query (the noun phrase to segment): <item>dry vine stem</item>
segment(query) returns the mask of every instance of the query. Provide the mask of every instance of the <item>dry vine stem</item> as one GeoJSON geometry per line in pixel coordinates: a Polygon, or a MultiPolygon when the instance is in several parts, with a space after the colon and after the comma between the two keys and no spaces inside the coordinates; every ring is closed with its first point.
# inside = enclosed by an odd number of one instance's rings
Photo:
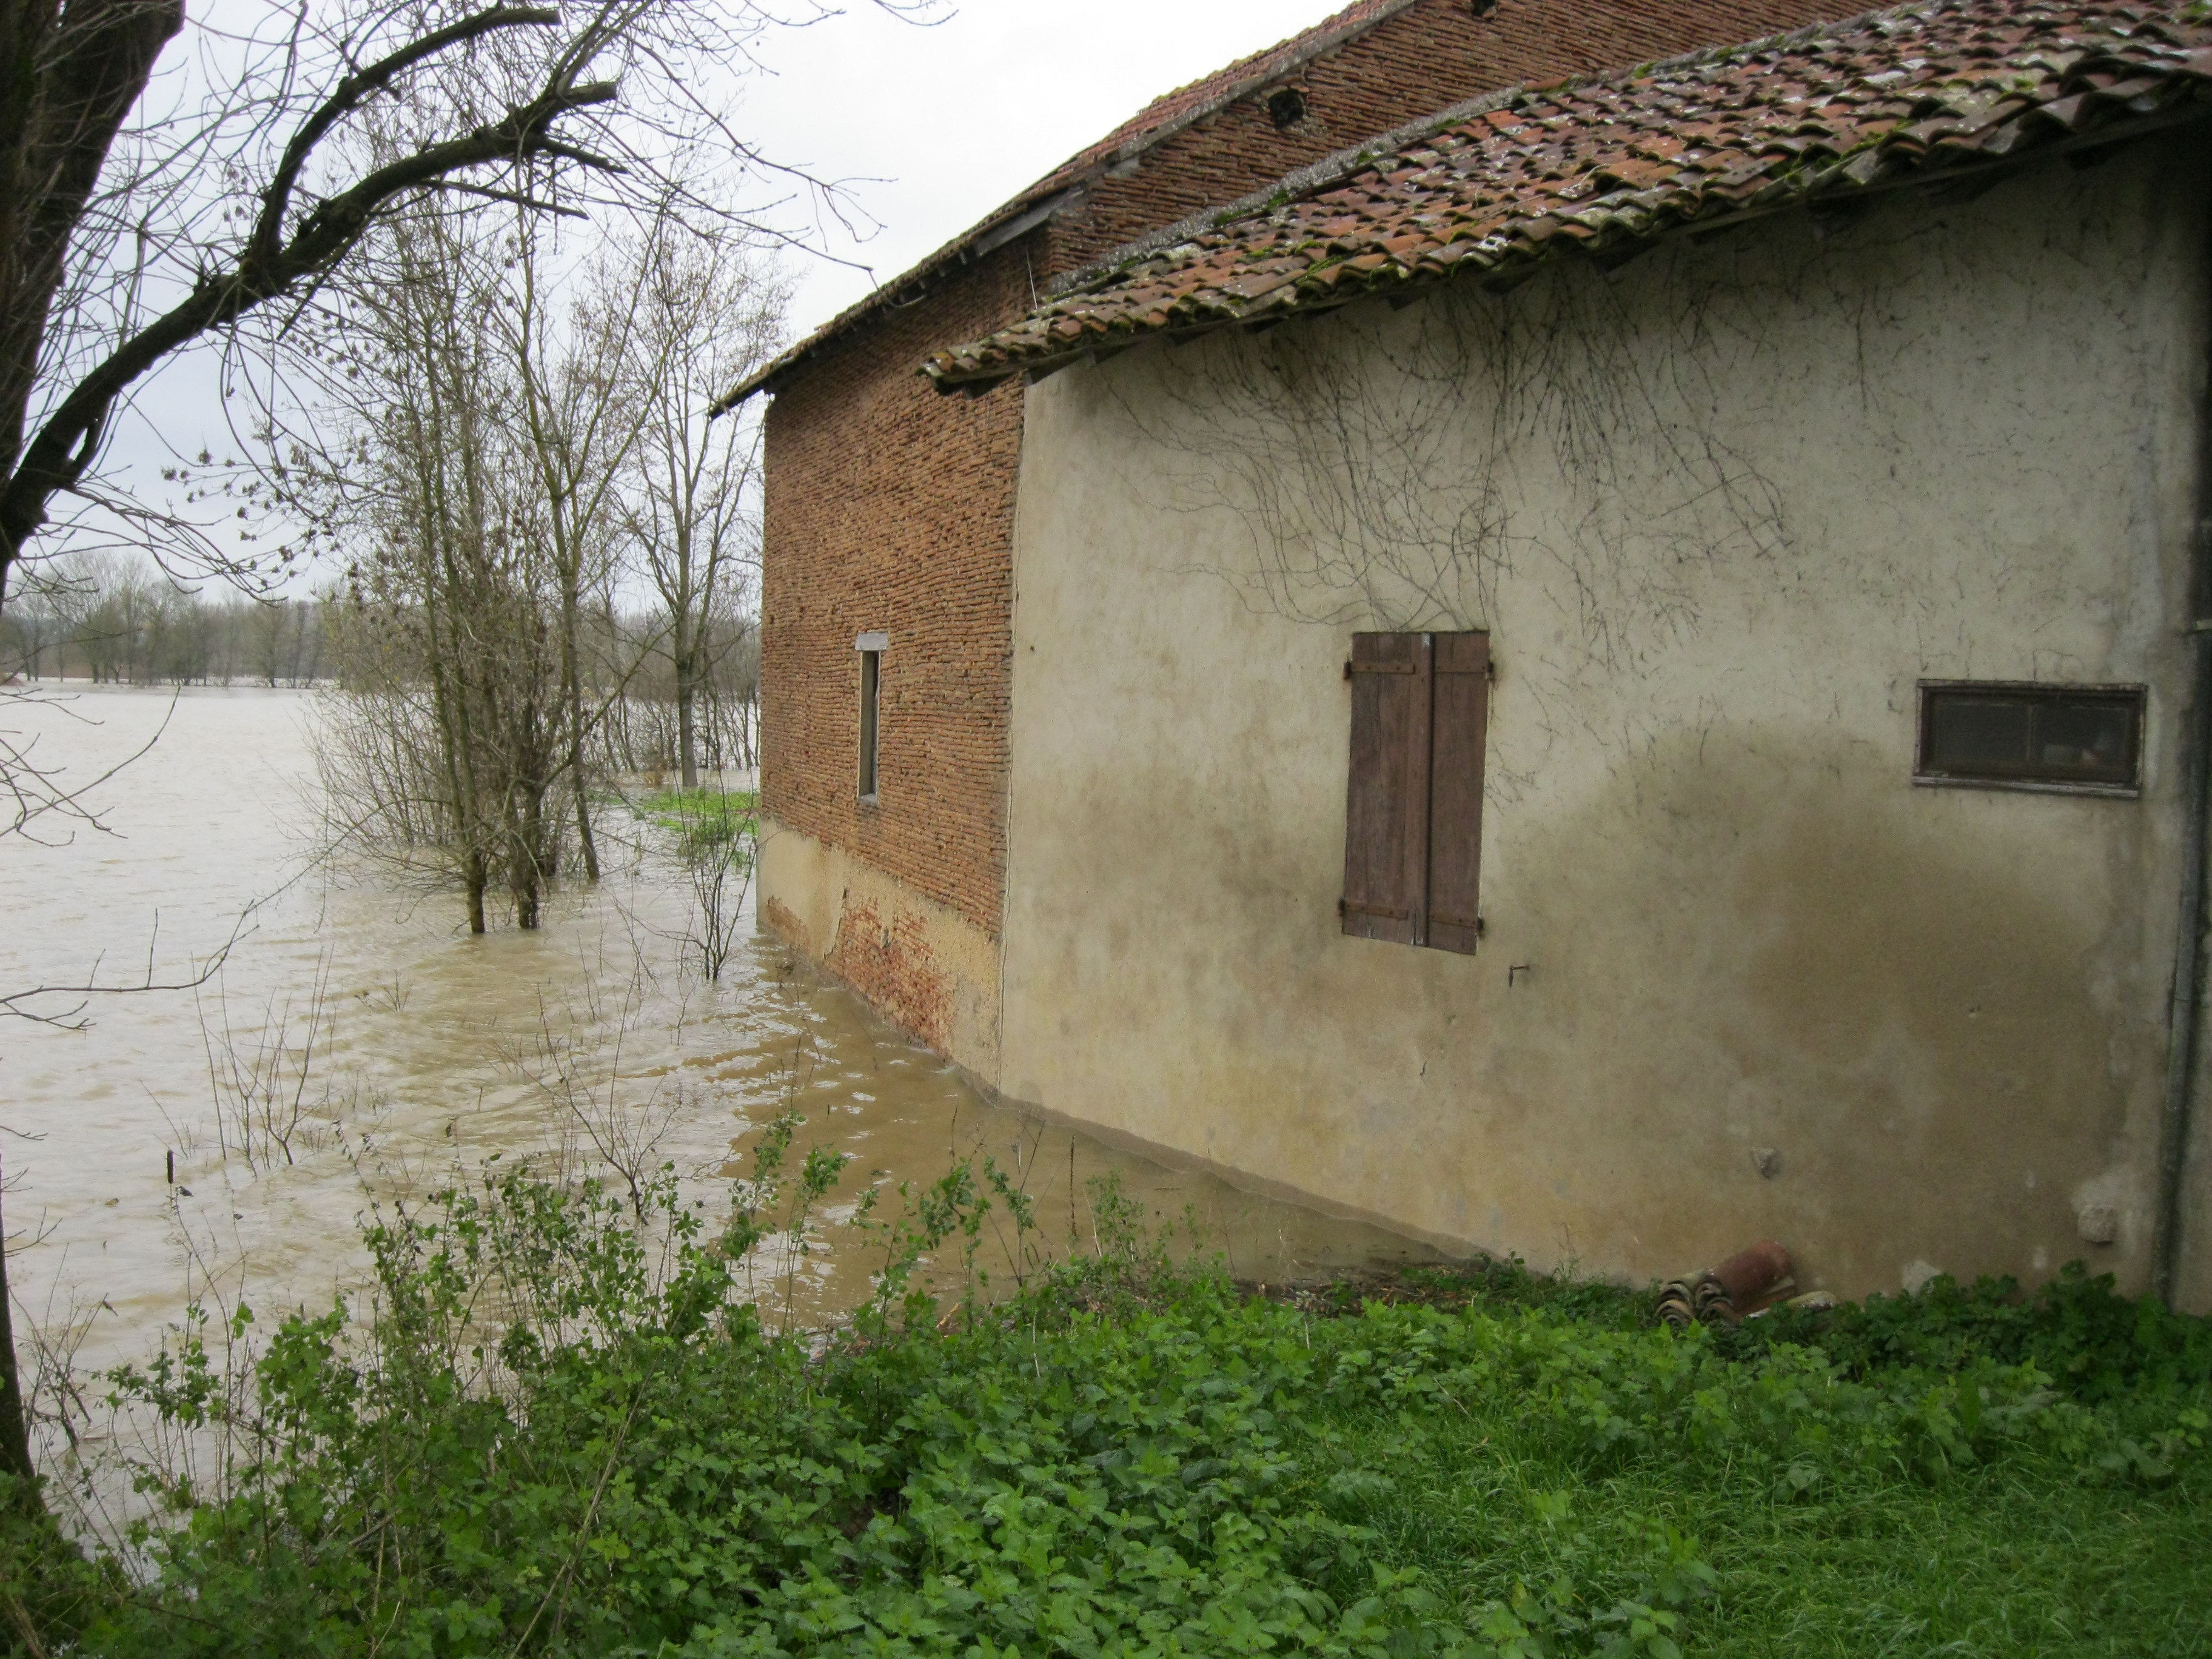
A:
{"type": "Polygon", "coordinates": [[[1709,349],[1717,336],[1753,354],[1759,297],[1733,295],[1702,271],[1652,259],[1618,280],[1579,269],[1547,271],[1510,295],[1442,289],[1396,312],[1375,305],[1270,331],[1256,343],[1224,335],[1160,360],[1158,402],[1116,392],[1121,417],[1169,456],[1164,505],[1180,512],[1225,512],[1244,526],[1249,558],[1202,568],[1232,585],[1249,607],[1330,627],[1356,621],[1393,630],[1498,627],[1504,577],[1536,573],[1555,604],[1572,613],[1591,661],[1621,668],[1676,628],[1695,624],[1667,570],[1686,564],[1772,556],[1790,544],[1785,505],[1777,482],[1717,432],[1712,419],[1734,353],[1709,349]],[[1561,529],[1532,523],[1519,504],[1565,481],[1576,515],[1561,529]],[[1623,631],[1628,617],[1647,619],[1640,634],[1623,631]]]}

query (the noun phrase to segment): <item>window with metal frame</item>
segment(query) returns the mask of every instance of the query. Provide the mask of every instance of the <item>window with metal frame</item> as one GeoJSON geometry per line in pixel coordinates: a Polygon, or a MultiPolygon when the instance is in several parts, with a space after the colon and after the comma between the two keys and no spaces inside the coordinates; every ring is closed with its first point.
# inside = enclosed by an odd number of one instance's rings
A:
{"type": "Polygon", "coordinates": [[[1916,783],[2125,796],[2139,795],[2146,690],[2140,685],[2066,685],[2007,682],[1923,681],[1920,684],[1916,783]]]}

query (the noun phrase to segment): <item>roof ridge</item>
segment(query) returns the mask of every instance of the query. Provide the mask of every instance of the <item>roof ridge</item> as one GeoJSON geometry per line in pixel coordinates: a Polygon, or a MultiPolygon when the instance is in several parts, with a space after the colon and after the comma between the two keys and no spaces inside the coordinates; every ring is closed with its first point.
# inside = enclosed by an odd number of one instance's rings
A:
{"type": "Polygon", "coordinates": [[[1879,8],[1838,20],[1807,25],[1732,45],[1701,47],[1672,57],[1545,82],[1526,82],[1479,96],[1346,147],[1231,202],[1208,207],[1117,248],[1086,266],[1051,279],[1042,291],[1054,300],[1104,283],[1127,266],[1208,231],[1224,229],[1238,220],[1305,199],[1359,175],[1381,160],[1477,116],[1506,107],[1519,98],[1679,71],[1743,53],[1809,43],[1822,34],[1863,27],[1882,20],[1972,3],[1972,0],[1908,0],[1908,3],[1879,8]]]}
{"type": "Polygon", "coordinates": [[[1213,84],[1218,88],[1189,110],[1142,130],[1140,144],[1132,140],[1112,151],[1115,160],[1128,160],[1291,71],[1302,67],[1419,3],[1422,0],[1354,0],[1315,25],[1152,100],[1137,114],[1097,143],[1077,152],[1046,179],[1099,150],[1118,132],[1135,125],[1151,111],[1213,84]]]}

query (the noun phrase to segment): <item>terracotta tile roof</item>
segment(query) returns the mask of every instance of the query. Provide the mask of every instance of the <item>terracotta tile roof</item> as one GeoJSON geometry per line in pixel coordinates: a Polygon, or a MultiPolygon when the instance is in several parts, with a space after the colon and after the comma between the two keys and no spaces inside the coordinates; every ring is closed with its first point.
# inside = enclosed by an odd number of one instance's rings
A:
{"type": "Polygon", "coordinates": [[[1416,3],[1419,0],[1358,0],[1314,27],[1153,100],[1135,116],[1056,167],[920,263],[835,317],[735,387],[718,408],[741,401],[872,313],[906,297],[940,273],[1024,232],[1058,204],[1058,198],[1109,168],[1128,161],[1188,128],[1345,44],[1416,3]]]}
{"type": "Polygon", "coordinates": [[[981,388],[1022,370],[1036,374],[1158,333],[1179,335],[1326,309],[1369,294],[1464,276],[1508,287],[1562,248],[1603,258],[1626,254],[1669,230],[2010,163],[2065,143],[2099,142],[2200,112],[2212,98],[2212,0],[1936,0],[1592,80],[1510,92],[1460,106],[1283,204],[1224,223],[1085,284],[997,335],[936,354],[923,368],[943,389],[981,388]]]}

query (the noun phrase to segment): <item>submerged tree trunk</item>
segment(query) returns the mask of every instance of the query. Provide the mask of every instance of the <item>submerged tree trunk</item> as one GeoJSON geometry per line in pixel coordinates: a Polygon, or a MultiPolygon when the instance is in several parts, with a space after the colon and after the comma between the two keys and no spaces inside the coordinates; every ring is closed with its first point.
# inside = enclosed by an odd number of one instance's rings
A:
{"type": "Polygon", "coordinates": [[[518,927],[523,931],[536,931],[539,923],[539,886],[538,871],[530,854],[529,819],[535,809],[532,803],[510,803],[508,827],[509,845],[507,856],[509,890],[518,927]]]}
{"type": "Polygon", "coordinates": [[[681,786],[687,792],[699,788],[696,723],[699,666],[689,592],[672,606],[672,655],[675,674],[681,786]]]}
{"type": "Polygon", "coordinates": [[[21,1386],[12,1325],[12,1298],[6,1269],[3,1221],[0,1221],[0,1474],[16,1476],[19,1485],[16,1498],[19,1505],[33,1513],[42,1509],[28,1440],[27,1409],[21,1386]]]}
{"type": "Polygon", "coordinates": [[[544,870],[542,860],[544,837],[544,803],[547,785],[543,769],[533,763],[537,750],[538,723],[533,714],[517,722],[516,747],[531,758],[525,760],[507,796],[506,825],[507,842],[504,860],[517,927],[523,931],[536,931],[539,926],[544,870]]]}
{"type": "Polygon", "coordinates": [[[485,897],[489,878],[483,855],[479,849],[471,846],[464,854],[464,880],[470,932],[473,935],[483,935],[487,931],[485,897]]]}
{"type": "MultiPolygon", "coordinates": [[[[452,817],[445,830],[459,838],[462,849],[462,870],[470,932],[479,936],[486,932],[484,896],[488,876],[468,795],[471,787],[460,753],[462,744],[456,730],[459,718],[444,666],[436,660],[434,643],[430,668],[434,717],[437,727],[452,817]]],[[[432,632],[434,637],[435,606],[431,607],[432,632]]]]}
{"type": "Polygon", "coordinates": [[[572,566],[564,562],[562,605],[562,672],[567,708],[568,766],[574,793],[579,842],[587,880],[595,884],[600,880],[600,866],[591,820],[585,757],[586,724],[580,682],[577,636],[580,606],[572,566]]]}

